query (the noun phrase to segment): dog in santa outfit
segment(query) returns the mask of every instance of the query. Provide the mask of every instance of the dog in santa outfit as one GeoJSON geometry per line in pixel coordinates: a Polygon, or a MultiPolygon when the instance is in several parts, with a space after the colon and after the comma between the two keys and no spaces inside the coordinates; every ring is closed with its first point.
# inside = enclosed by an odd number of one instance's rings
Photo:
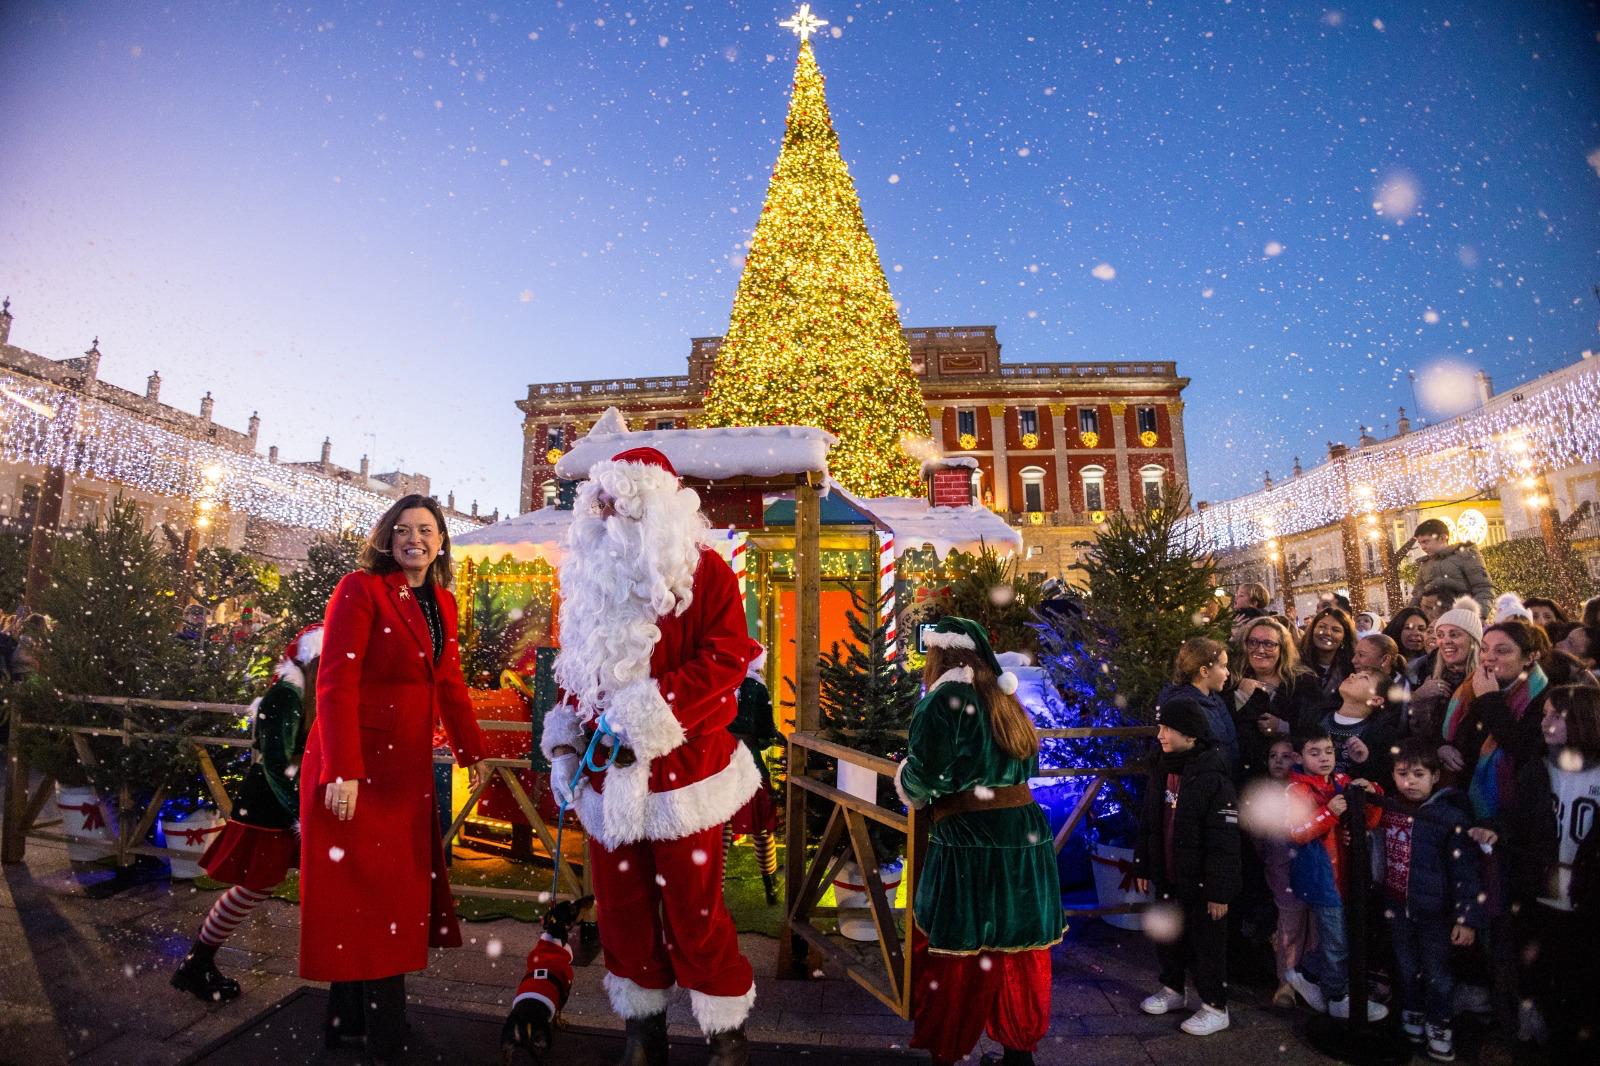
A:
{"type": "Polygon", "coordinates": [[[706,544],[708,528],[695,493],[683,487],[666,455],[638,447],[596,464],[578,492],[561,572],[560,647],[554,666],[561,696],[546,718],[540,746],[554,767],[550,778],[558,801],[574,804],[591,841],[591,860],[609,1000],[628,1030],[622,1066],[664,1066],[668,1055],[666,1008],[675,989],[687,989],[695,1018],[712,1045],[711,1066],[742,1066],[750,1054],[743,1029],[755,997],[752,967],[739,951],[736,931],[722,896],[722,825],[750,799],[762,780],[748,749],[728,731],[737,709],[736,693],[761,645],[749,638],[736,578],[727,563],[706,544]]]}
{"type": "Polygon", "coordinates": [[[511,1010],[502,1030],[502,1066],[511,1066],[517,1048],[527,1049],[536,1063],[542,1063],[553,1044],[555,1023],[570,995],[573,979],[573,951],[568,941],[572,927],[579,923],[582,911],[594,903],[591,895],[575,900],[561,901],[552,906],[543,919],[543,932],[528,955],[524,976],[518,985],[511,1010]]]}

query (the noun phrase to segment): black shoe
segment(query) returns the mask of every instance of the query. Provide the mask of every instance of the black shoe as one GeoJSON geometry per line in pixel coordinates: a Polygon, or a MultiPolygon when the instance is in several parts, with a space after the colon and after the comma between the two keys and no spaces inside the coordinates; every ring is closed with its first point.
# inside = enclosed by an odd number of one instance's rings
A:
{"type": "Polygon", "coordinates": [[[221,974],[215,966],[216,947],[196,942],[189,953],[171,979],[172,987],[190,993],[204,1002],[225,1002],[238,997],[242,990],[237,982],[221,974]]]}
{"type": "Polygon", "coordinates": [[[767,905],[772,906],[777,905],[779,898],[776,888],[775,875],[768,873],[762,873],[767,905]]]}
{"type": "Polygon", "coordinates": [[[359,1042],[365,1034],[364,993],[364,982],[334,982],[330,985],[328,1006],[324,1023],[324,1046],[330,1050],[338,1049],[345,1040],[359,1042]]]}
{"type": "Polygon", "coordinates": [[[1005,1048],[1002,1055],[987,1053],[981,1057],[980,1066],[1035,1066],[1035,1061],[1031,1052],[1005,1048]]]}
{"type": "Polygon", "coordinates": [[[749,1042],[742,1026],[737,1029],[717,1033],[710,1037],[712,1053],[706,1066],[748,1066],[750,1059],[749,1042]]]}
{"type": "Polygon", "coordinates": [[[667,1066],[669,1051],[666,1013],[662,1012],[645,1017],[625,1020],[627,1041],[618,1066],[667,1066]]]}

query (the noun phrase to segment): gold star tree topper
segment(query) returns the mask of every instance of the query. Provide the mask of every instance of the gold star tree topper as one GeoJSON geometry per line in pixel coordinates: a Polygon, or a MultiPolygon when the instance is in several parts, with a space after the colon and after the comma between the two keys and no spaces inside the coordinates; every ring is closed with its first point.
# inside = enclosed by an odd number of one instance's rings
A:
{"type": "Polygon", "coordinates": [[[829,25],[828,21],[816,17],[810,10],[810,5],[806,3],[801,5],[797,13],[788,20],[779,22],[780,26],[792,30],[804,44],[811,34],[815,33],[823,26],[829,25]]]}

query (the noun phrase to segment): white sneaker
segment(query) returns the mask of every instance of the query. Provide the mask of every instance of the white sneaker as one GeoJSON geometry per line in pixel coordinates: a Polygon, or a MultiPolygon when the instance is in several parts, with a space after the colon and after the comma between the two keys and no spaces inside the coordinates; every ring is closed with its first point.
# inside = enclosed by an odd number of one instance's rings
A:
{"type": "MultiPolygon", "coordinates": [[[[1347,1019],[1350,1015],[1350,1002],[1348,996],[1327,1002],[1327,1013],[1334,1018],[1347,1019]]],[[[1387,1017],[1388,1011],[1387,1007],[1370,999],[1367,1004],[1367,1020],[1373,1022],[1381,1020],[1387,1017]]]]}
{"type": "Polygon", "coordinates": [[[1312,981],[1295,968],[1291,968],[1286,971],[1284,979],[1307,1004],[1310,1008],[1319,1013],[1326,1013],[1328,1008],[1326,999],[1319,986],[1312,981]]]}
{"type": "Polygon", "coordinates": [[[1453,1034],[1451,1028],[1428,1025],[1426,1029],[1427,1035],[1427,1053],[1432,1060],[1443,1062],[1451,1062],[1455,1060],[1455,1054],[1453,1048],[1453,1034]]]}
{"type": "Polygon", "coordinates": [[[1162,1015],[1172,1010],[1187,1006],[1187,994],[1163,986],[1161,990],[1145,998],[1140,1004],[1141,1011],[1149,1015],[1162,1015]]]}
{"type": "Polygon", "coordinates": [[[1423,1013],[1419,1011],[1402,1010],[1402,1029],[1409,1042],[1420,1045],[1425,1041],[1425,1018],[1423,1013]]]}
{"type": "Polygon", "coordinates": [[[1231,1023],[1227,1008],[1219,1009],[1203,1004],[1200,1009],[1183,1022],[1180,1027],[1186,1033],[1197,1036],[1206,1036],[1227,1029],[1231,1023]]]}

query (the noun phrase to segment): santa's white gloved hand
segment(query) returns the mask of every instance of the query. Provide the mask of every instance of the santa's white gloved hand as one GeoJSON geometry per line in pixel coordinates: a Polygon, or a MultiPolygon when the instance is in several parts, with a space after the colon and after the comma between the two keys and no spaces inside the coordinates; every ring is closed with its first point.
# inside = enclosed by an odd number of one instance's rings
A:
{"type": "Polygon", "coordinates": [[[580,756],[569,753],[553,757],[550,779],[552,793],[558,803],[564,807],[570,807],[576,799],[577,793],[587,782],[578,775],[580,756]],[[578,776],[577,788],[573,783],[578,776]]]}

